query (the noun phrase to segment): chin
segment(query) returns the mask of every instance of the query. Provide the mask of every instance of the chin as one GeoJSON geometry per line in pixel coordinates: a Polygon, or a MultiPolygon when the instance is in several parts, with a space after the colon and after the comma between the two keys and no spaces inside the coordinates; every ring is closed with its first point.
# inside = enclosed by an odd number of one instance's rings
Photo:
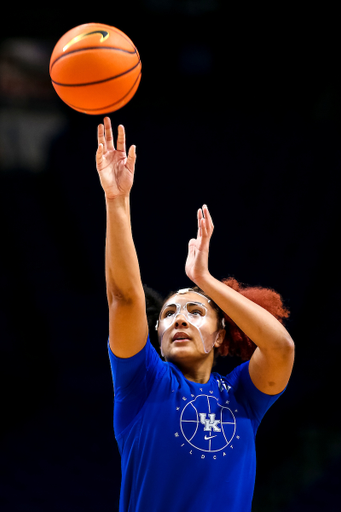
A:
{"type": "Polygon", "coordinates": [[[175,347],[173,349],[166,353],[164,357],[166,361],[173,362],[180,362],[185,360],[192,359],[194,360],[198,358],[203,356],[203,354],[200,354],[196,349],[195,351],[193,346],[186,345],[175,347]]]}

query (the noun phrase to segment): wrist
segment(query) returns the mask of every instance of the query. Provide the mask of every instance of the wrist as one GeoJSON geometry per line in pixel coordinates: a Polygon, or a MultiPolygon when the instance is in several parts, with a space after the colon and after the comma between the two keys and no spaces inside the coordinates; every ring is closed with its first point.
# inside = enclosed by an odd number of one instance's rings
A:
{"type": "Polygon", "coordinates": [[[112,196],[105,194],[105,200],[107,205],[119,206],[124,205],[129,205],[130,199],[130,195],[120,195],[112,196]]]}
{"type": "Polygon", "coordinates": [[[210,283],[212,279],[215,279],[213,277],[208,270],[205,272],[203,272],[201,273],[193,279],[192,280],[195,284],[197,286],[203,290],[204,291],[205,291],[204,288],[210,283]]]}
{"type": "Polygon", "coordinates": [[[107,197],[106,195],[106,207],[107,215],[113,216],[112,218],[117,220],[122,217],[128,217],[130,220],[130,200],[129,196],[123,196],[107,197]]]}

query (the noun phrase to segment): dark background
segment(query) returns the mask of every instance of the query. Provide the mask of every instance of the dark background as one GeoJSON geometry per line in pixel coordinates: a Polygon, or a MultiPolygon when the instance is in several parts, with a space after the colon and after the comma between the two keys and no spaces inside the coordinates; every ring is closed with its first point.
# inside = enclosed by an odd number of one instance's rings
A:
{"type": "MultiPolygon", "coordinates": [[[[121,28],[134,42],[142,58],[142,82],[133,100],[121,110],[110,115],[114,126],[122,122],[126,126],[128,143],[137,145],[138,162],[132,197],[132,222],[143,282],[162,294],[190,284],[184,272],[188,239],[196,235],[196,209],[207,202],[216,226],[210,253],[210,271],[219,279],[232,275],[246,284],[272,287],[281,293],[292,314],[287,326],[297,345],[296,365],[288,389],[264,419],[257,435],[258,467],[253,512],[337,511],[341,471],[338,384],[340,350],[339,327],[340,254],[339,233],[340,209],[339,194],[341,110],[339,67],[340,39],[336,12],[277,5],[273,9],[243,5],[236,8],[220,0],[138,0],[92,6],[42,5],[15,12],[0,34],[0,211],[1,219],[0,282],[0,361],[1,369],[0,508],[5,512],[104,512],[118,509],[120,464],[112,427],[112,386],[106,347],[108,325],[104,275],[105,202],[95,169],[96,127],[102,118],[74,112],[63,104],[51,86],[48,71],[49,56],[58,39],[70,28],[87,22],[101,22],[121,28]]],[[[237,361],[225,360],[218,370],[228,372],[237,361]]]]}

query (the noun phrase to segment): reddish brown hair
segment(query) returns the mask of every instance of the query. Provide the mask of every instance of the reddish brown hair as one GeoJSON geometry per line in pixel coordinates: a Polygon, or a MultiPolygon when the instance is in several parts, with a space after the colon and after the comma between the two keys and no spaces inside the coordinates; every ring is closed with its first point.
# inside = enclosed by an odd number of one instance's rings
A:
{"type": "MultiPolygon", "coordinates": [[[[227,356],[227,355],[240,357],[244,361],[250,359],[256,347],[255,343],[239,328],[231,318],[222,311],[219,307],[203,290],[196,286],[189,290],[197,291],[207,297],[211,302],[210,304],[217,313],[219,328],[223,328],[222,320],[225,319],[225,323],[226,335],[220,347],[215,349],[215,359],[220,356],[227,356]]],[[[231,277],[222,280],[222,282],[233,289],[268,311],[278,320],[283,324],[285,318],[289,318],[289,311],[284,305],[281,295],[272,289],[260,287],[253,287],[239,283],[235,278],[231,277]]],[[[163,303],[178,292],[175,291],[170,293],[163,303]]],[[[160,344],[157,340],[155,346],[160,344]]],[[[162,307],[160,302],[159,310],[162,307]]]]}
{"type": "MultiPolygon", "coordinates": [[[[234,278],[230,277],[222,280],[223,283],[235,290],[245,297],[259,305],[268,311],[278,320],[283,324],[284,319],[289,317],[289,310],[284,306],[282,298],[280,294],[273,290],[268,288],[247,286],[240,283],[234,278]]],[[[218,350],[218,354],[222,356],[230,355],[239,357],[243,360],[249,360],[257,346],[252,341],[247,335],[245,335],[229,316],[222,312],[226,323],[226,335],[222,344],[218,350]]]]}

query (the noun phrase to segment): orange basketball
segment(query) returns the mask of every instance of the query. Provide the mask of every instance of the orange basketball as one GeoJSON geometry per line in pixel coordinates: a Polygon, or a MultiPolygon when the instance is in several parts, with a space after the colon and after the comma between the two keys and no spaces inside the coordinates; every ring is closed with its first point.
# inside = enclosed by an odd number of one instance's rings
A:
{"type": "Polygon", "coordinates": [[[141,77],[141,60],[138,52],[130,38],[117,28],[97,23],[90,23],[75,27],[62,36],[56,45],[51,55],[49,71],[53,86],[60,97],[67,105],[76,110],[85,113],[94,115],[108,113],[119,109],[129,102],[134,95],[139,85],[141,77]]]}

